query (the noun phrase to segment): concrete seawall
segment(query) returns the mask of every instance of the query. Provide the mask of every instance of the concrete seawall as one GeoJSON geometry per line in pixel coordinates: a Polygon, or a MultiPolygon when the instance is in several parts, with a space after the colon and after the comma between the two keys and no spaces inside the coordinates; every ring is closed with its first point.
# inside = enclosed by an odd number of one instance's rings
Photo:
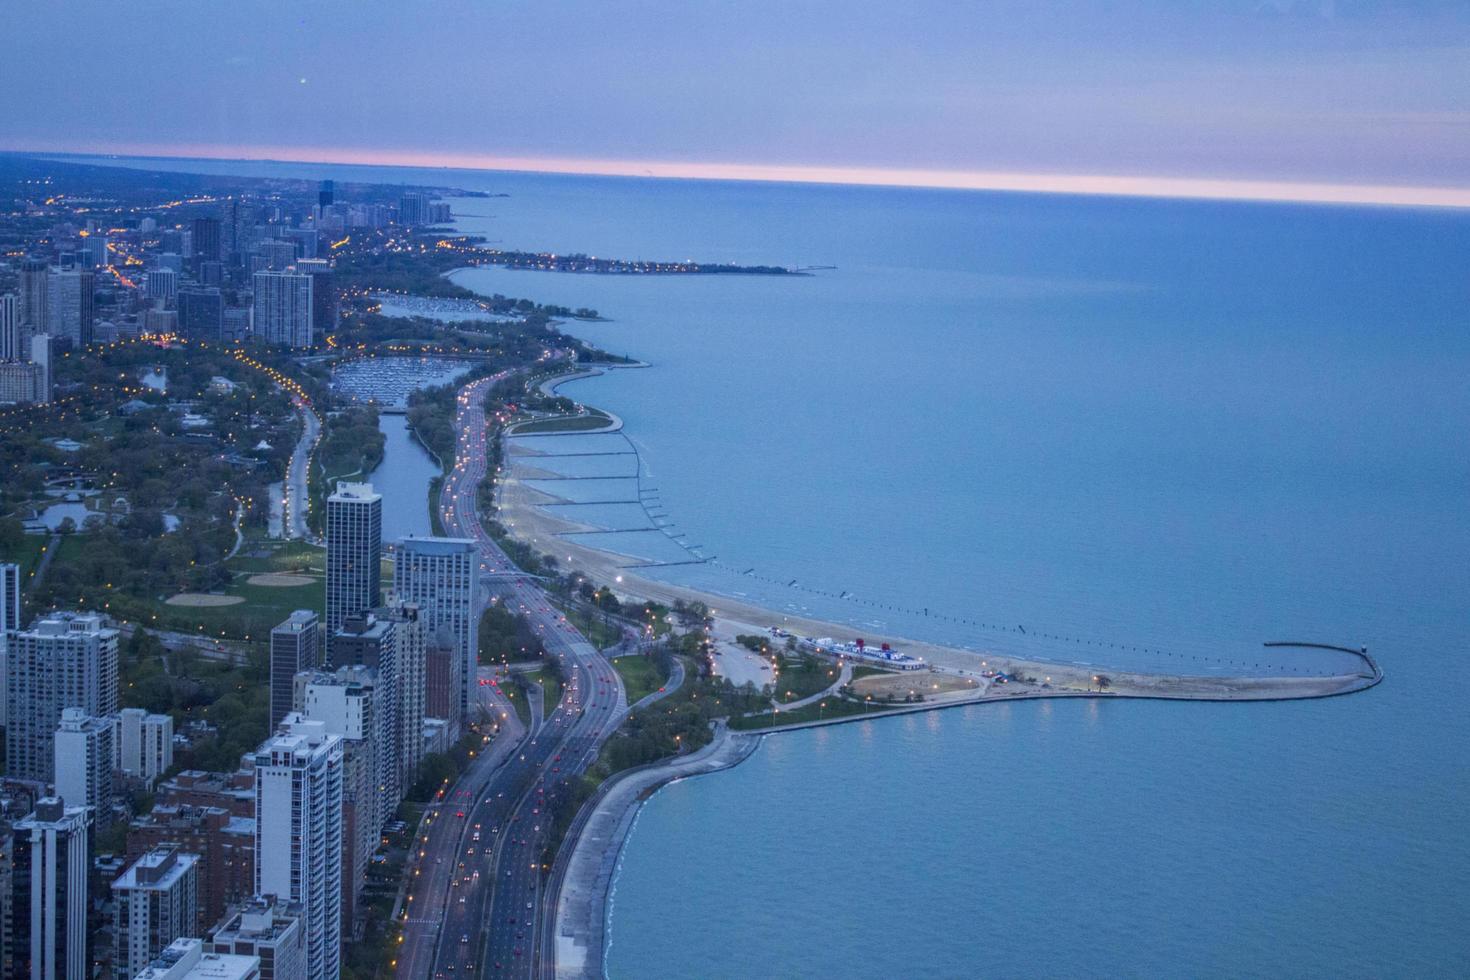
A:
{"type": "Polygon", "coordinates": [[[604,974],[606,916],[612,883],[625,843],[643,801],[659,788],[676,780],[730,768],[748,758],[758,747],[761,735],[734,733],[721,726],[710,744],[689,755],[627,771],[609,779],[579,813],[567,835],[575,844],[563,849],[564,861],[559,857],[548,889],[558,890],[551,936],[544,936],[542,976],[562,978],[601,978],[604,974]]]}

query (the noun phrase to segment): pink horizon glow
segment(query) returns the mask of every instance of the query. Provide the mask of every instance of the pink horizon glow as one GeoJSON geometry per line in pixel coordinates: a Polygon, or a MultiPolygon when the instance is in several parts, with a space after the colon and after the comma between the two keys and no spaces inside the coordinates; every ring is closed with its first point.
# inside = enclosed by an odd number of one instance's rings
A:
{"type": "Polygon", "coordinates": [[[443,168],[491,171],[523,171],[575,175],[779,182],[1162,198],[1425,207],[1470,208],[1470,187],[1327,183],[1303,181],[944,170],[938,169],[587,159],[293,146],[238,146],[130,143],[83,149],[72,146],[27,147],[14,152],[62,153],[225,160],[443,168]]]}

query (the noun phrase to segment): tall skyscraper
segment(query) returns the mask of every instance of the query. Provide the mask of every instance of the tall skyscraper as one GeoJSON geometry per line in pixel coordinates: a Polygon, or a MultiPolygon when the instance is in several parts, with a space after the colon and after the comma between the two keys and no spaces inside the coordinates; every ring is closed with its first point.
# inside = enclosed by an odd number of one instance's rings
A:
{"type": "Polygon", "coordinates": [[[339,671],[362,668],[372,673],[355,672],[347,676],[373,691],[373,721],[372,736],[376,758],[374,782],[376,797],[380,800],[378,830],[386,822],[400,799],[398,772],[399,767],[398,704],[395,627],[391,621],[381,620],[369,613],[347,615],[340,631],[332,639],[331,662],[339,671]]]}
{"type": "Polygon", "coordinates": [[[27,353],[21,346],[21,325],[19,296],[14,292],[0,294],[0,361],[15,360],[25,360],[27,353]]]}
{"type": "Polygon", "coordinates": [[[417,604],[399,601],[395,595],[390,595],[384,617],[394,625],[395,643],[395,664],[397,669],[399,785],[403,794],[411,786],[422,760],[423,752],[422,728],[425,711],[425,684],[427,629],[417,604]]]}
{"type": "Polygon", "coordinates": [[[84,240],[83,251],[87,258],[87,265],[92,268],[106,268],[112,264],[111,258],[109,237],[105,233],[93,232],[84,240]]]}
{"type": "Polygon", "coordinates": [[[12,951],[13,976],[42,980],[70,980],[88,977],[88,935],[86,927],[88,900],[88,824],[85,807],[71,806],[56,797],[38,799],[33,813],[15,825],[12,910],[15,947],[12,951]]]}
{"type": "Polygon", "coordinates": [[[335,284],[334,266],[328,259],[304,258],[295,262],[294,271],[300,274],[310,274],[313,279],[313,323],[315,328],[326,333],[336,331],[340,318],[340,299],[335,284]]]}
{"type": "Polygon", "coordinates": [[[324,209],[330,207],[334,201],[334,184],[331,179],[321,181],[319,186],[318,207],[324,209]]]}
{"type": "Polygon", "coordinates": [[[256,244],[255,251],[261,262],[264,269],[272,271],[284,271],[296,262],[298,254],[296,244],[292,241],[277,239],[263,239],[256,244]]]}
{"type": "Polygon", "coordinates": [[[222,257],[222,235],[220,219],[215,217],[202,217],[193,219],[191,226],[194,256],[201,260],[221,261],[222,257]]]}
{"type": "Polygon", "coordinates": [[[385,821],[383,815],[388,797],[378,789],[385,756],[376,671],[367,667],[349,667],[332,673],[308,672],[297,677],[301,717],[323,724],[328,732],[341,737],[343,754],[342,777],[343,792],[342,913],[345,922],[353,922],[365,883],[368,864],[385,821]]]}
{"type": "Polygon", "coordinates": [[[327,732],[324,725],[288,715],[280,733],[267,740],[255,753],[256,795],[256,893],[300,903],[307,942],[307,980],[337,980],[340,970],[342,871],[342,740],[327,732]]]}
{"type": "Polygon", "coordinates": [[[98,614],[57,612],[33,622],[31,629],[12,633],[9,654],[6,755],[7,776],[49,783],[53,779],[55,734],[65,708],[76,707],[95,718],[116,713],[118,698],[118,634],[98,614]]]}
{"type": "Polygon", "coordinates": [[[0,726],[6,726],[8,717],[6,703],[8,699],[5,693],[8,689],[10,632],[21,629],[20,566],[14,563],[0,563],[0,726]]]}
{"type": "Polygon", "coordinates": [[[112,885],[114,905],[113,930],[114,947],[113,966],[115,980],[130,980],[143,970],[176,938],[198,935],[199,929],[197,918],[198,856],[182,852],[175,846],[164,846],[142,854],[112,885]]]}
{"type": "Polygon", "coordinates": [[[53,337],[66,338],[76,347],[91,343],[94,323],[95,277],[92,271],[84,269],[51,270],[48,281],[48,331],[53,337]]]}
{"type": "Polygon", "coordinates": [[[92,812],[95,825],[100,831],[110,825],[113,790],[114,731],[112,718],[89,716],[80,708],[65,708],[54,736],[54,782],[56,794],[70,805],[88,807],[92,812]]]}
{"type": "Polygon", "coordinates": [[[295,348],[306,348],[312,346],[314,325],[313,296],[313,277],[292,272],[259,271],[253,275],[253,329],[255,336],[266,343],[283,345],[295,348]]]}
{"type": "Polygon", "coordinates": [[[229,915],[219,924],[206,944],[209,951],[224,954],[255,956],[260,958],[260,980],[306,980],[305,939],[299,906],[255,898],[229,915]]]}
{"type": "Polygon", "coordinates": [[[325,626],[330,654],[330,644],[348,615],[368,612],[381,604],[381,549],[382,499],[369,483],[340,482],[326,504],[326,535],[325,626]]]}
{"type": "Polygon", "coordinates": [[[34,335],[46,333],[49,327],[48,307],[49,295],[49,265],[44,259],[28,258],[21,262],[19,303],[20,327],[18,340],[19,350],[30,351],[31,339],[34,335]]]}
{"type": "Polygon", "coordinates": [[[409,193],[401,196],[399,200],[398,217],[399,224],[412,227],[424,224],[427,218],[427,200],[423,195],[416,193],[409,193]]]}
{"type": "Polygon", "coordinates": [[[296,610],[284,621],[272,630],[270,640],[270,726],[272,731],[293,708],[293,689],[294,679],[298,673],[316,668],[322,664],[318,616],[310,610],[296,610]]]}
{"type": "Polygon", "coordinates": [[[447,630],[453,638],[459,660],[459,713],[462,720],[470,717],[471,688],[476,675],[478,636],[479,559],[475,543],[468,538],[409,537],[400,541],[394,553],[394,592],[400,600],[417,604],[430,637],[447,630]]]}
{"type": "Polygon", "coordinates": [[[39,333],[30,337],[30,360],[35,369],[33,382],[34,386],[33,402],[40,404],[50,403],[52,393],[52,351],[50,334],[39,333]]]}
{"type": "Polygon", "coordinates": [[[224,305],[223,296],[218,288],[191,287],[178,290],[177,303],[180,335],[187,339],[213,341],[220,339],[222,334],[224,305]]]}
{"type": "Polygon", "coordinates": [[[170,715],[150,713],[140,708],[126,708],[118,712],[114,735],[115,767],[126,775],[142,780],[151,788],[155,780],[173,765],[173,719],[170,715]]]}

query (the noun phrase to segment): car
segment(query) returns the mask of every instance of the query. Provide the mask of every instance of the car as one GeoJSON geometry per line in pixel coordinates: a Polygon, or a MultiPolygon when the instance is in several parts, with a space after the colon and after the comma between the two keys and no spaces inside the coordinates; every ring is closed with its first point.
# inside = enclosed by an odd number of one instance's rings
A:
{"type": "Polygon", "coordinates": [[[469,940],[467,933],[466,934],[462,934],[460,942],[463,944],[468,944],[469,940]]]}
{"type": "Polygon", "coordinates": [[[533,902],[527,902],[525,907],[529,910],[533,908],[533,902]]]}

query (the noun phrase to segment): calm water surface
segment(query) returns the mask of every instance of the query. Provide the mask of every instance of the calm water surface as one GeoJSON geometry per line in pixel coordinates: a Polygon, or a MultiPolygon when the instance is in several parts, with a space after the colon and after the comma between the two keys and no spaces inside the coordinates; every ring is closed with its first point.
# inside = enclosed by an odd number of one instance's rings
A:
{"type": "Polygon", "coordinates": [[[1163,664],[1209,670],[1262,659],[1261,640],[1300,638],[1370,645],[1389,675],[1372,693],[1327,701],[1244,706],[1127,702],[988,705],[774,738],[737,770],[669,786],[648,803],[625,850],[611,917],[612,976],[1445,976],[1470,974],[1470,853],[1462,827],[1470,799],[1466,626],[1470,619],[1470,217],[1455,213],[265,165],[187,165],[191,169],[447,184],[511,194],[457,202],[462,227],[512,246],[630,257],[837,265],[810,278],[612,278],[475,270],[459,280],[481,290],[599,309],[615,321],[570,329],[656,366],[576,384],[567,393],[621,414],[667,514],[720,562],[677,574],[711,589],[931,639],[1124,666],[1168,656],[1163,664]],[[1026,645],[1004,627],[1022,624],[1079,642],[1026,645]]]}

